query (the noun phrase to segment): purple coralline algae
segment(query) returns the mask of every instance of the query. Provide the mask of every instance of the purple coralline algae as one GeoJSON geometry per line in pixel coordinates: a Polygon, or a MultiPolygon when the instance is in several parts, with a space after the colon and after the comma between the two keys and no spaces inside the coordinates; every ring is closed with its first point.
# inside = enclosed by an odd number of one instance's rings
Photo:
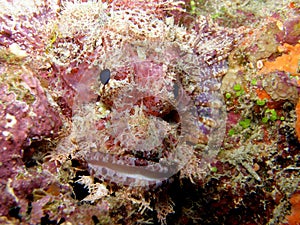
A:
{"type": "MultiPolygon", "coordinates": [[[[15,65],[4,62],[2,57],[0,64],[1,68],[0,99],[1,103],[0,108],[0,142],[1,164],[1,180],[3,187],[2,192],[4,190],[8,180],[15,180],[17,176],[24,172],[24,163],[22,159],[26,153],[24,149],[28,148],[32,143],[40,141],[45,138],[55,137],[62,124],[61,118],[49,102],[45,92],[42,87],[39,80],[35,77],[34,72],[24,66],[15,65]]],[[[7,198],[6,194],[1,197],[7,198]]]]}
{"type": "MultiPolygon", "coordinates": [[[[30,67],[38,62],[38,55],[44,50],[43,46],[44,44],[37,35],[41,35],[37,29],[41,29],[41,26],[36,26],[37,23],[43,23],[43,16],[44,12],[40,12],[29,18],[25,8],[23,12],[13,11],[10,7],[7,12],[5,4],[11,6],[10,3],[0,2],[2,10],[0,18],[1,22],[0,33],[0,71],[1,75],[0,82],[0,155],[1,173],[0,177],[1,181],[1,201],[0,215],[8,215],[10,209],[17,205],[24,206],[21,210],[24,214],[28,206],[25,199],[34,188],[45,186],[47,182],[42,182],[42,177],[46,178],[48,176],[42,173],[35,176],[26,174],[25,164],[23,160],[28,151],[37,151],[29,147],[34,143],[41,141],[46,138],[55,137],[62,125],[62,121],[59,114],[55,109],[49,99],[48,93],[43,87],[38,77],[40,73],[30,67]]],[[[46,8],[41,7],[40,9],[46,10],[46,8]]]]}

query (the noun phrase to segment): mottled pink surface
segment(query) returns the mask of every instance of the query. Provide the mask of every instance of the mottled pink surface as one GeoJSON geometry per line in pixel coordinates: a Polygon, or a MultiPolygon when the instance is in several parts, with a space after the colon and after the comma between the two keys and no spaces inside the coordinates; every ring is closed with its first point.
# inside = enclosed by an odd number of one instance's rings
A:
{"type": "MultiPolygon", "coordinates": [[[[23,82],[27,85],[23,90],[15,91],[10,90],[12,83],[4,84],[0,84],[0,99],[1,103],[0,108],[0,157],[1,167],[0,180],[2,184],[1,189],[3,192],[9,179],[14,181],[12,182],[17,182],[17,176],[25,172],[24,167],[24,162],[22,161],[24,150],[27,147],[34,141],[38,141],[43,138],[56,136],[62,124],[59,113],[51,106],[39,81],[30,70],[23,69],[19,77],[19,82],[23,82]],[[27,90],[34,100],[30,102],[27,98],[29,96],[22,96],[23,91],[27,90]]],[[[0,212],[2,215],[6,215],[10,207],[17,203],[16,199],[6,191],[0,198],[1,205],[5,204],[9,207],[0,207],[0,212]]],[[[25,186],[19,190],[30,190],[28,186],[22,181],[21,181],[25,186]]],[[[27,196],[28,194],[24,193],[19,196],[21,199],[27,196]]],[[[34,180],[29,180],[32,186],[34,184],[34,180]]],[[[8,67],[6,73],[11,73],[8,67]]],[[[39,180],[36,184],[42,184],[39,180]]]]}

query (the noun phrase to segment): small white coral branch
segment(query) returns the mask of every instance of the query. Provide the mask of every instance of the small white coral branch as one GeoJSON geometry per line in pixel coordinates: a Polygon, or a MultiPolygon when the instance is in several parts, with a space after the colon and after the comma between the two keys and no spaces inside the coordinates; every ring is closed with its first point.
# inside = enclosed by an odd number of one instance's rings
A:
{"type": "Polygon", "coordinates": [[[166,219],[169,214],[175,213],[174,209],[175,203],[168,197],[169,198],[165,201],[158,202],[155,206],[155,210],[157,211],[157,217],[160,223],[163,225],[167,224],[167,223],[166,219]]]}
{"type": "Polygon", "coordinates": [[[150,202],[146,200],[143,196],[140,196],[140,199],[139,199],[132,197],[128,197],[130,196],[126,197],[134,204],[138,204],[139,205],[139,209],[138,210],[140,214],[145,214],[143,213],[147,210],[153,211],[152,207],[150,206],[150,202]]]}
{"type": "Polygon", "coordinates": [[[90,176],[81,176],[81,178],[77,181],[76,182],[81,184],[88,189],[88,190],[90,194],[85,198],[81,201],[89,201],[93,203],[95,201],[102,198],[103,197],[108,195],[108,190],[105,185],[99,183],[95,183],[94,185],[94,179],[90,176]]]}

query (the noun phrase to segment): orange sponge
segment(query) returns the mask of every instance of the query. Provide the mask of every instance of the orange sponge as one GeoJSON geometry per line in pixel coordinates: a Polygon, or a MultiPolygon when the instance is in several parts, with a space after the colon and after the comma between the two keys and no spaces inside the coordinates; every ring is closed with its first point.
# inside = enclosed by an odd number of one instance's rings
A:
{"type": "Polygon", "coordinates": [[[295,193],[294,193],[291,198],[290,200],[291,206],[292,204],[291,215],[287,216],[288,224],[291,225],[300,225],[300,191],[299,191],[295,193]]]}

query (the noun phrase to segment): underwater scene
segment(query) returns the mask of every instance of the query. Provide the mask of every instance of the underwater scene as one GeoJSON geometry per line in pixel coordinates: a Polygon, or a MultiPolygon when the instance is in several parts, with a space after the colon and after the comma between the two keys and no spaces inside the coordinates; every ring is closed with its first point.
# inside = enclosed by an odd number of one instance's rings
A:
{"type": "Polygon", "coordinates": [[[0,0],[0,225],[149,225],[300,225],[300,2],[286,0],[82,0],[0,0]]]}

